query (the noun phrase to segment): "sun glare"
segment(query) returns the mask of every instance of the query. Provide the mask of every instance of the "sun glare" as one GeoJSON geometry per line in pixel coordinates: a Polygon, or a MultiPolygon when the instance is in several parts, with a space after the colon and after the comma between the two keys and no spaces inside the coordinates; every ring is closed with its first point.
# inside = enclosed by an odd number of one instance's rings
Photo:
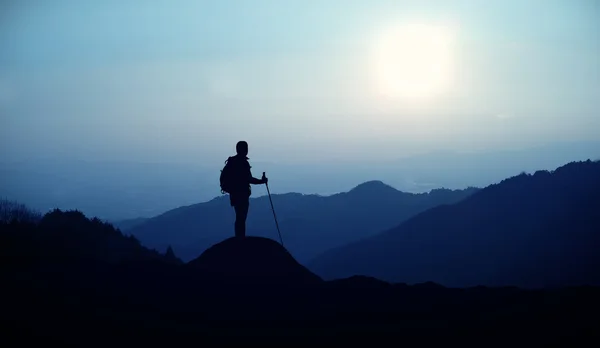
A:
{"type": "Polygon", "coordinates": [[[376,90],[378,94],[387,98],[400,98],[414,100],[430,99],[446,91],[452,77],[453,31],[450,27],[423,23],[398,23],[382,30],[377,36],[374,42],[372,66],[376,90]]]}

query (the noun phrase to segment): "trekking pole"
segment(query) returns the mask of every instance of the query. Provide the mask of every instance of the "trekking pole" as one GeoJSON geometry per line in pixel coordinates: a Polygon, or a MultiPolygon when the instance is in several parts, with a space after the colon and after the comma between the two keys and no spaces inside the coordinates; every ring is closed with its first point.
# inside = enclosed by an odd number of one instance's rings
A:
{"type": "MultiPolygon", "coordinates": [[[[269,188],[268,183],[265,183],[266,185],[267,190],[269,198],[270,203],[272,208],[272,210],[274,217],[278,233],[281,245],[284,246],[277,219],[275,211],[273,205],[269,188]]],[[[263,179],[266,178],[265,172],[263,172],[263,179]]]]}

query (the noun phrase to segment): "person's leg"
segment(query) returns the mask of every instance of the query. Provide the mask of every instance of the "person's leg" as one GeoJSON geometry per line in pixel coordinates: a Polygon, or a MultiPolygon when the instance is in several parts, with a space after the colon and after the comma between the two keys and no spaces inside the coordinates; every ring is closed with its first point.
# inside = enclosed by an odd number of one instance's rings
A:
{"type": "Polygon", "coordinates": [[[239,200],[234,207],[236,213],[235,230],[235,237],[245,237],[245,227],[249,206],[249,201],[243,200],[239,200]]]}

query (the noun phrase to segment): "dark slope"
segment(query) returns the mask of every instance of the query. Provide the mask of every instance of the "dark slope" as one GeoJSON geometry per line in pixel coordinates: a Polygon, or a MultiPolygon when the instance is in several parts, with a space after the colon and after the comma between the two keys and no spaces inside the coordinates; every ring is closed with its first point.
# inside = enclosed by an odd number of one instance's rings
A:
{"type": "MultiPolygon", "coordinates": [[[[441,189],[422,194],[413,194],[401,192],[378,181],[372,181],[360,185],[351,191],[330,196],[306,195],[293,193],[278,195],[272,197],[286,247],[302,264],[311,258],[331,248],[370,236],[395,226],[409,217],[434,206],[458,202],[473,193],[476,189],[459,190],[455,191],[441,189]]],[[[150,219],[128,231],[139,238],[145,245],[163,251],[167,245],[172,245],[177,255],[186,261],[190,260],[210,246],[233,235],[234,214],[226,195],[208,202],[175,209],[150,219]]],[[[277,233],[269,201],[267,197],[252,198],[246,234],[276,239],[277,233]]],[[[262,187],[254,187],[255,195],[260,194],[262,187]]]]}
{"type": "Polygon", "coordinates": [[[211,247],[203,252],[199,257],[189,262],[187,266],[217,278],[223,278],[231,281],[251,283],[252,282],[269,283],[273,282],[297,286],[315,284],[321,282],[322,280],[296,261],[288,251],[278,243],[270,239],[259,237],[236,238],[232,237],[211,247]]]}
{"type": "Polygon", "coordinates": [[[136,226],[140,225],[145,222],[148,218],[144,218],[140,217],[141,218],[135,218],[131,219],[121,220],[113,222],[112,223],[115,227],[120,229],[121,231],[126,232],[132,228],[136,226]]]}
{"type": "Polygon", "coordinates": [[[367,275],[390,281],[414,282],[433,281],[450,286],[492,285],[555,286],[600,283],[600,256],[597,252],[600,242],[600,162],[589,161],[568,164],[552,172],[540,171],[532,175],[522,174],[486,188],[457,204],[433,208],[416,216],[397,227],[374,237],[326,252],[309,263],[309,268],[326,279],[346,277],[357,274],[367,275]]]}

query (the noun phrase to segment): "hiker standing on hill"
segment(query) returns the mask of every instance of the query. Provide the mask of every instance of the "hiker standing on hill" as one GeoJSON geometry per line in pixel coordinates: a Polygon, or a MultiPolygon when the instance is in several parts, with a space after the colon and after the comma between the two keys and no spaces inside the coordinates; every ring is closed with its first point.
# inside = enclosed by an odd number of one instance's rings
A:
{"type": "Polygon", "coordinates": [[[249,199],[251,195],[251,189],[250,184],[258,185],[259,184],[267,184],[268,180],[264,173],[261,179],[253,178],[251,171],[251,167],[248,161],[248,144],[244,141],[239,141],[236,146],[237,155],[229,157],[223,170],[222,169],[220,180],[222,193],[229,193],[230,197],[230,204],[234,207],[236,215],[235,226],[235,237],[245,237],[245,228],[249,205],[249,199]]]}

